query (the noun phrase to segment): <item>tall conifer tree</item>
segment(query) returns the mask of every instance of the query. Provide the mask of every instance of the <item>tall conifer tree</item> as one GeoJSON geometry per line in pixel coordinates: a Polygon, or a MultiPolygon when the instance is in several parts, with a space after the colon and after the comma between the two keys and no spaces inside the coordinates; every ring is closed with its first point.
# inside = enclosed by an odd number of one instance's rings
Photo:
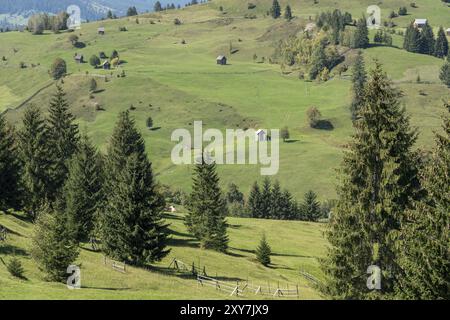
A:
{"type": "Polygon", "coordinates": [[[103,193],[102,184],[103,176],[100,157],[87,136],[83,136],[78,151],[69,163],[69,174],[64,189],[65,202],[69,225],[74,230],[77,241],[87,241],[94,228],[96,216],[103,202],[103,193]]]}
{"type": "Polygon", "coordinates": [[[441,25],[438,32],[435,46],[434,55],[439,58],[445,58],[449,52],[449,44],[444,30],[441,25]]]}
{"type": "Polygon", "coordinates": [[[47,205],[43,205],[40,209],[37,220],[34,234],[32,240],[32,245],[31,254],[33,258],[37,263],[39,267],[46,275],[46,279],[50,281],[64,281],[67,277],[67,269],[76,259],[79,253],[78,248],[78,244],[73,237],[73,233],[68,226],[66,216],[60,212],[56,212],[47,205]]]}
{"type": "Polygon", "coordinates": [[[24,190],[24,202],[25,208],[34,220],[40,205],[41,207],[48,197],[50,181],[50,168],[52,164],[48,144],[49,143],[47,126],[40,110],[35,105],[30,105],[25,112],[22,121],[23,126],[19,133],[19,151],[20,157],[23,167],[22,178],[22,182],[24,190]]]}
{"type": "Polygon", "coordinates": [[[358,52],[352,72],[352,83],[353,97],[351,107],[352,120],[356,120],[358,117],[358,113],[363,101],[364,89],[367,77],[365,69],[364,59],[362,53],[358,52]]]}
{"type": "Polygon", "coordinates": [[[450,299],[450,255],[449,251],[450,233],[449,229],[450,221],[450,195],[449,191],[450,179],[450,105],[447,103],[444,117],[443,134],[436,134],[436,146],[431,159],[424,171],[422,177],[423,185],[427,192],[427,196],[421,201],[415,203],[414,209],[407,212],[407,218],[403,224],[401,232],[402,244],[399,248],[400,263],[403,273],[397,290],[399,297],[404,299],[429,300],[450,299]]]}
{"type": "Polygon", "coordinates": [[[272,18],[276,19],[280,17],[281,15],[281,8],[279,3],[278,0],[273,0],[273,2],[272,6],[270,10],[270,15],[271,13],[272,18]]]}
{"type": "Polygon", "coordinates": [[[248,207],[252,217],[255,218],[261,218],[262,216],[261,203],[261,194],[259,186],[257,182],[255,182],[252,187],[249,197],[248,202],[248,207]]]}
{"type": "Polygon", "coordinates": [[[433,30],[431,26],[427,23],[422,27],[422,31],[420,33],[419,43],[420,53],[425,54],[432,55],[434,54],[435,46],[435,42],[433,30]]]}
{"type": "Polygon", "coordinates": [[[391,84],[378,62],[371,72],[365,91],[363,106],[360,113],[361,118],[355,124],[356,132],[348,150],[345,154],[341,170],[341,180],[338,190],[339,199],[326,235],[330,245],[326,259],[322,261],[322,267],[327,277],[325,292],[334,298],[357,299],[380,297],[385,294],[392,295],[396,284],[401,273],[396,256],[396,236],[412,199],[421,199],[421,190],[417,172],[418,165],[417,156],[411,149],[416,139],[416,133],[411,130],[408,118],[399,104],[399,93],[391,84]],[[382,271],[382,288],[378,291],[370,291],[367,286],[367,268],[372,265],[377,265],[382,271]]]}
{"type": "Polygon", "coordinates": [[[415,27],[413,23],[411,23],[407,28],[405,33],[403,47],[407,51],[415,53],[419,53],[420,51],[420,34],[419,29],[415,27]]]}
{"type": "Polygon", "coordinates": [[[15,134],[13,128],[9,126],[2,114],[0,114],[0,210],[5,210],[10,208],[14,208],[16,209],[20,207],[20,176],[21,168],[20,163],[18,160],[17,143],[15,134]]]}
{"type": "Polygon", "coordinates": [[[355,35],[354,33],[355,48],[365,48],[369,45],[368,30],[366,19],[362,18],[357,21],[355,35]]]}
{"type": "Polygon", "coordinates": [[[57,85],[56,93],[54,95],[50,103],[49,112],[48,130],[49,150],[52,161],[51,177],[52,179],[50,199],[53,199],[57,197],[61,191],[67,177],[68,171],[68,160],[74,155],[77,150],[77,146],[79,138],[78,133],[78,126],[75,122],[75,118],[69,110],[69,105],[67,101],[65,93],[60,85],[57,85]]]}
{"type": "Polygon", "coordinates": [[[158,192],[154,179],[151,164],[148,159],[145,150],[144,142],[140,133],[136,130],[134,121],[130,119],[129,111],[121,113],[113,133],[109,147],[106,162],[105,186],[106,194],[105,207],[100,218],[103,249],[108,256],[137,265],[143,265],[161,260],[170,251],[166,249],[167,237],[167,227],[162,218],[162,213],[165,205],[163,196],[158,192]]]}
{"type": "Polygon", "coordinates": [[[207,248],[223,252],[228,248],[227,224],[225,218],[226,212],[226,203],[219,186],[219,178],[216,172],[216,167],[215,163],[208,164],[202,156],[201,161],[195,167],[195,171],[193,179],[193,183],[192,192],[190,196],[188,209],[189,211],[185,219],[188,230],[200,241],[202,248],[207,248]]]}

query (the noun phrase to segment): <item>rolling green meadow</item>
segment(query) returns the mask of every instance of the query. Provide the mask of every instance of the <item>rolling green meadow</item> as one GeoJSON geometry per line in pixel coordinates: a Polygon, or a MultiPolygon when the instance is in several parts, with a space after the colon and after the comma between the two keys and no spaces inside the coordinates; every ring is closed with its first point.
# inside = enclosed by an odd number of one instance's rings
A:
{"type": "MultiPolygon", "coordinates": [[[[0,223],[10,230],[8,241],[8,245],[0,246],[0,299],[226,299],[231,297],[226,293],[207,286],[199,286],[194,278],[186,273],[177,272],[172,268],[168,268],[173,258],[177,258],[191,267],[192,263],[205,269],[208,275],[235,286],[237,280],[266,288],[270,285],[272,289],[278,286],[286,288],[289,283],[291,290],[298,284],[300,299],[320,299],[321,297],[313,287],[310,281],[300,276],[300,269],[315,275],[320,275],[318,268],[318,259],[325,253],[325,241],[322,235],[323,226],[316,223],[235,218],[228,218],[229,227],[230,247],[228,253],[224,254],[209,250],[199,250],[197,241],[187,233],[182,220],[183,213],[166,215],[166,220],[170,225],[171,239],[168,244],[172,251],[168,256],[148,270],[130,267],[125,274],[112,269],[110,265],[105,266],[102,253],[93,252],[88,244],[83,245],[76,263],[81,266],[81,278],[82,288],[78,290],[68,290],[65,284],[43,282],[43,275],[37,268],[29,254],[31,243],[32,225],[20,215],[0,215],[0,223]],[[254,251],[263,232],[265,232],[273,250],[271,267],[263,267],[256,261],[254,251]],[[20,259],[24,267],[26,279],[18,279],[10,276],[4,265],[13,254],[20,259]]],[[[247,292],[243,298],[250,299],[269,298],[247,292]]]]}
{"type": "MultiPolygon", "coordinates": [[[[88,134],[101,151],[105,151],[119,112],[129,109],[145,140],[146,148],[158,181],[172,188],[190,192],[193,169],[190,165],[173,165],[170,156],[176,142],[171,141],[171,133],[180,127],[192,130],[194,121],[203,120],[204,129],[289,128],[290,140],[280,144],[280,170],[274,177],[299,200],[307,190],[315,190],[320,200],[336,199],[337,169],[341,161],[343,152],[353,132],[349,106],[351,102],[351,68],[340,75],[333,70],[331,80],[322,83],[300,80],[296,70],[281,71],[280,65],[268,63],[277,40],[301,30],[318,13],[336,8],[352,13],[354,18],[361,17],[372,0],[320,0],[280,1],[282,9],[290,2],[295,18],[290,22],[265,16],[273,0],[253,0],[257,7],[249,11],[246,0],[214,0],[205,4],[159,13],[149,13],[133,17],[84,23],[75,33],[84,47],[75,49],[68,39],[71,33],[63,32],[57,34],[47,31],[42,35],[20,32],[0,33],[0,57],[5,56],[7,61],[0,61],[0,112],[5,112],[7,120],[19,127],[24,110],[32,103],[45,111],[56,88],[47,71],[58,56],[67,62],[68,73],[63,84],[72,112],[77,118],[81,131],[88,134]],[[116,49],[124,63],[112,70],[94,69],[88,62],[90,57],[103,51],[108,56],[116,49]],[[307,123],[306,110],[315,105],[325,118],[333,124],[333,130],[311,129],[307,123]],[[228,66],[216,65],[216,57],[221,54],[228,56],[228,66]],[[91,94],[89,85],[93,77],[98,83],[98,92],[91,94]],[[72,59],[76,53],[83,54],[86,63],[78,64],[72,59]],[[146,128],[146,120],[151,115],[155,129],[146,128]],[[256,19],[243,18],[246,13],[255,13],[256,19]],[[106,31],[105,35],[96,34],[101,25],[106,31]],[[182,25],[174,25],[174,18],[181,19],[182,25]],[[120,32],[118,27],[126,27],[128,31],[120,32]],[[22,61],[27,68],[18,67],[22,61]],[[230,44],[235,52],[230,55],[230,44]]],[[[259,285],[299,284],[300,299],[318,299],[323,298],[309,281],[299,275],[301,269],[321,279],[318,260],[326,251],[326,241],[323,236],[325,224],[301,222],[229,218],[230,253],[225,254],[199,249],[196,241],[188,235],[182,221],[183,209],[174,214],[166,216],[172,236],[169,256],[148,270],[132,268],[124,275],[103,265],[103,256],[83,246],[77,262],[81,263],[83,290],[68,290],[65,285],[45,282],[30,256],[32,225],[20,214],[0,214],[0,224],[11,230],[7,246],[0,246],[0,299],[220,299],[228,297],[212,288],[199,287],[195,280],[167,268],[173,258],[178,258],[190,265],[193,261],[205,267],[208,273],[230,282],[249,280],[259,285]],[[254,250],[265,231],[273,251],[273,266],[265,269],[254,260],[254,250]],[[24,264],[26,280],[16,280],[9,275],[4,264],[15,253],[24,264]]],[[[393,47],[374,45],[362,51],[369,69],[377,58],[394,83],[404,94],[402,102],[411,118],[411,124],[420,131],[417,148],[430,149],[433,144],[433,132],[440,129],[443,100],[450,100],[450,90],[438,79],[443,60],[431,56],[411,53],[402,50],[403,37],[393,34],[393,47]],[[421,83],[415,82],[419,74],[421,83]]],[[[417,8],[410,8],[410,0],[379,1],[383,19],[401,6],[408,6],[409,15],[395,18],[396,29],[403,30],[415,18],[427,18],[433,27],[450,28],[450,7],[441,1],[416,0],[417,8]]],[[[259,165],[218,165],[218,171],[223,188],[233,181],[247,195],[254,181],[262,181],[259,165]]],[[[350,65],[355,52],[348,52],[346,63],[350,65]]]]}

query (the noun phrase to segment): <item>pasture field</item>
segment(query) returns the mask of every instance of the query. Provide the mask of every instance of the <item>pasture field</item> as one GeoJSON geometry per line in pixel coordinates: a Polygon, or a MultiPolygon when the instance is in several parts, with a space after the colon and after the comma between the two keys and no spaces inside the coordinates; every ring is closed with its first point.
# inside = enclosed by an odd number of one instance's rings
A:
{"type": "MultiPolygon", "coordinates": [[[[183,261],[190,267],[193,262],[198,266],[205,267],[208,275],[235,286],[237,280],[244,284],[248,279],[250,284],[266,287],[270,285],[272,289],[278,286],[286,288],[289,283],[291,290],[298,284],[300,299],[320,299],[321,297],[313,287],[311,282],[300,276],[300,269],[319,277],[318,258],[324,255],[325,243],[322,233],[324,226],[318,223],[279,221],[237,218],[229,218],[230,249],[228,255],[209,250],[199,249],[198,244],[186,231],[182,219],[183,213],[166,215],[166,220],[170,225],[171,239],[169,243],[170,252],[168,256],[148,270],[130,267],[125,274],[113,270],[109,265],[105,266],[103,255],[92,251],[89,244],[83,245],[76,263],[81,266],[81,290],[69,290],[65,284],[45,282],[42,275],[30,255],[32,224],[26,221],[22,215],[0,213],[0,224],[9,229],[7,242],[0,245],[0,299],[227,299],[236,297],[210,287],[199,286],[195,278],[185,273],[178,273],[168,268],[173,258],[183,261]],[[256,261],[254,251],[264,231],[273,251],[272,264],[269,268],[263,267],[256,261]],[[10,276],[4,264],[15,254],[24,265],[26,279],[19,280],[10,276]]],[[[250,299],[261,299],[261,297],[248,292],[243,298],[250,299]]]]}
{"type": "MultiPolygon", "coordinates": [[[[159,13],[148,13],[133,17],[84,23],[75,33],[80,39],[76,48],[69,42],[69,32],[53,33],[48,31],[39,36],[26,32],[0,33],[0,70],[0,110],[10,122],[20,128],[22,114],[31,103],[46,111],[56,88],[47,71],[58,56],[67,62],[68,74],[62,82],[72,113],[76,116],[82,133],[87,133],[98,148],[105,152],[119,112],[129,110],[142,134],[157,180],[175,189],[190,192],[193,169],[192,165],[173,165],[170,152],[177,142],[171,141],[171,132],[182,127],[192,131],[194,121],[202,121],[205,129],[289,128],[290,138],[286,143],[280,142],[280,168],[275,178],[299,200],[307,190],[315,190],[320,200],[336,199],[336,170],[340,164],[343,152],[353,132],[349,108],[351,102],[351,66],[355,51],[351,49],[345,62],[350,68],[340,75],[334,70],[329,81],[323,83],[300,80],[296,70],[281,70],[280,65],[269,63],[278,40],[301,31],[318,13],[336,8],[351,12],[356,20],[365,13],[370,0],[319,0],[315,5],[314,0],[280,1],[283,10],[287,3],[291,4],[295,18],[289,22],[282,19],[275,20],[265,15],[273,0],[252,0],[257,8],[249,10],[247,0],[214,0],[205,4],[159,13]],[[117,50],[123,63],[112,70],[94,69],[89,63],[89,58],[102,52],[109,56],[113,50],[117,50]],[[306,110],[312,106],[318,107],[324,118],[333,124],[333,130],[311,129],[307,123],[306,110]],[[229,58],[226,66],[216,65],[216,57],[222,54],[229,58]],[[95,93],[90,93],[90,80],[95,78],[99,87],[95,93]],[[78,64],[73,60],[76,53],[83,55],[86,63],[78,64]],[[155,126],[151,130],[146,127],[146,120],[151,115],[155,126]],[[106,35],[97,34],[98,27],[105,27],[106,35]],[[176,18],[182,21],[181,25],[173,24],[176,18]]],[[[230,283],[247,280],[256,285],[284,286],[298,284],[301,299],[324,299],[309,281],[299,275],[301,269],[322,280],[318,260],[326,253],[325,225],[321,223],[228,218],[230,243],[229,254],[200,249],[197,242],[188,234],[183,222],[184,212],[182,208],[178,213],[165,215],[171,232],[170,255],[147,270],[131,267],[125,275],[104,265],[102,255],[89,249],[89,244],[83,244],[77,264],[81,264],[82,290],[70,290],[63,284],[45,282],[42,274],[30,257],[31,237],[34,226],[20,213],[0,213],[0,224],[9,230],[8,240],[0,245],[0,299],[223,299],[229,296],[212,288],[200,287],[193,278],[167,268],[174,258],[205,267],[208,274],[230,283]],[[255,261],[254,251],[264,231],[273,250],[272,267],[264,268],[255,261]],[[15,254],[24,265],[26,279],[18,280],[10,276],[4,265],[15,254]]],[[[439,70],[444,61],[431,56],[409,53],[401,49],[404,37],[395,34],[392,47],[371,44],[363,53],[368,70],[379,60],[394,83],[404,94],[401,101],[411,118],[411,122],[420,132],[416,148],[432,149],[433,132],[440,130],[443,100],[450,100],[450,90],[439,81],[439,70]]],[[[384,20],[401,6],[406,6],[410,14],[394,19],[398,31],[403,30],[413,18],[427,18],[436,31],[440,25],[450,28],[450,6],[438,0],[416,0],[417,8],[411,8],[409,0],[391,0],[379,3],[384,20]]],[[[233,181],[247,196],[253,181],[262,181],[259,165],[218,165],[218,171],[223,188],[233,181]]],[[[245,299],[262,298],[246,294],[245,299]]]]}
{"type": "MultiPolygon", "coordinates": [[[[191,166],[173,166],[169,155],[175,143],[170,140],[171,133],[178,128],[192,129],[193,120],[202,120],[205,128],[281,128],[288,125],[291,137],[290,143],[280,143],[280,169],[275,178],[299,198],[309,189],[316,191],[321,199],[335,198],[335,168],[339,165],[344,147],[352,132],[348,106],[351,100],[350,71],[340,77],[336,74],[326,83],[309,82],[298,79],[296,72],[282,74],[279,65],[268,63],[275,41],[292,30],[300,30],[310,17],[333,6],[350,11],[356,17],[365,10],[367,1],[319,1],[318,6],[305,1],[296,1],[293,5],[295,19],[289,23],[281,19],[276,21],[264,15],[270,1],[254,1],[258,7],[248,11],[242,1],[218,0],[206,4],[163,13],[146,14],[136,17],[86,23],[76,33],[83,48],[76,48],[69,42],[67,33],[55,34],[48,32],[40,36],[34,36],[27,32],[15,32],[0,34],[0,56],[5,56],[9,60],[0,63],[0,111],[11,108],[7,113],[8,120],[18,124],[23,111],[30,102],[46,109],[54,87],[47,88],[32,96],[49,83],[48,69],[55,58],[61,57],[67,61],[69,75],[63,81],[74,114],[78,117],[81,129],[89,134],[97,145],[104,151],[119,111],[134,107],[133,115],[144,136],[149,154],[160,181],[189,192],[191,166]],[[92,68],[89,63],[77,64],[73,58],[75,53],[83,54],[87,62],[91,55],[104,51],[108,56],[115,48],[124,62],[120,68],[109,71],[92,68]],[[305,112],[310,105],[318,107],[324,118],[332,122],[334,130],[312,130],[307,124],[305,112]],[[228,55],[229,66],[216,66],[215,57],[220,54],[228,55]],[[99,91],[90,97],[89,80],[93,77],[98,81],[99,91]],[[146,130],[145,120],[150,115],[157,130],[146,130]],[[248,12],[256,13],[257,19],[246,19],[242,16],[248,12]],[[106,34],[102,36],[96,33],[99,26],[106,27],[106,34]],[[182,25],[173,24],[174,18],[180,18],[182,25]],[[126,27],[128,31],[119,33],[119,27],[126,27]],[[19,68],[20,62],[24,62],[28,68],[19,68]],[[123,69],[127,77],[118,78],[123,69]],[[95,104],[101,105],[101,111],[96,110],[95,104]],[[230,43],[235,53],[230,55],[230,43]],[[223,5],[224,13],[217,10],[223,5]],[[24,101],[28,102],[17,108],[24,101]]],[[[395,47],[374,46],[363,51],[368,66],[373,65],[373,59],[378,59],[396,84],[405,94],[403,102],[414,124],[421,131],[418,146],[429,147],[433,129],[438,129],[442,99],[449,99],[449,90],[439,82],[438,73],[442,60],[429,56],[408,53],[395,47]],[[415,81],[418,74],[423,81],[419,85],[415,81]]],[[[415,17],[428,17],[433,26],[446,25],[450,10],[443,2],[432,5],[432,1],[417,1],[418,8],[409,10],[412,14],[395,19],[400,29],[415,17]]],[[[257,166],[228,165],[218,168],[224,185],[234,181],[246,194],[254,180],[262,180],[257,166]]],[[[410,6],[408,1],[391,1],[381,5],[383,15],[402,5],[410,6]]],[[[394,45],[401,46],[402,36],[394,36],[394,45]]]]}

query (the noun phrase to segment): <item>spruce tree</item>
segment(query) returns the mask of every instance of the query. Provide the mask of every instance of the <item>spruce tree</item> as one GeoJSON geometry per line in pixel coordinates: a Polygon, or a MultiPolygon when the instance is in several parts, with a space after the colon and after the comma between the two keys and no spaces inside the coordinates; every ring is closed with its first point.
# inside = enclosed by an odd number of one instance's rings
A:
{"type": "Polygon", "coordinates": [[[419,300],[450,300],[450,259],[449,246],[450,236],[449,232],[450,218],[450,194],[448,190],[450,183],[450,105],[447,103],[444,117],[443,134],[436,134],[436,147],[431,158],[422,175],[423,185],[428,195],[421,201],[416,202],[413,209],[407,212],[407,218],[402,226],[401,235],[402,241],[398,251],[400,258],[400,263],[403,274],[400,279],[397,292],[400,298],[419,300]]]}
{"type": "Polygon", "coordinates": [[[236,184],[232,183],[230,183],[228,187],[227,198],[228,203],[237,203],[244,204],[244,196],[242,192],[239,189],[236,184]]]}
{"type": "Polygon", "coordinates": [[[103,199],[103,193],[102,184],[103,176],[100,157],[87,136],[84,136],[79,146],[79,150],[69,163],[69,174],[64,189],[65,202],[69,225],[75,233],[75,238],[79,241],[87,241],[94,229],[96,214],[100,209],[103,199]]]}
{"type": "Polygon", "coordinates": [[[261,193],[260,201],[261,211],[261,218],[266,218],[264,219],[270,218],[270,214],[272,201],[272,188],[270,180],[267,176],[263,182],[261,193]]]}
{"type": "Polygon", "coordinates": [[[0,114],[0,210],[6,210],[12,208],[18,209],[20,206],[20,179],[21,167],[18,159],[17,144],[15,134],[13,128],[9,126],[4,117],[4,115],[0,114]]]}
{"type": "Polygon", "coordinates": [[[24,273],[24,269],[20,260],[15,256],[13,256],[6,266],[9,273],[13,276],[17,278],[24,278],[23,273],[24,273]]]}
{"type": "Polygon", "coordinates": [[[281,15],[281,8],[279,3],[278,0],[273,0],[273,2],[272,6],[270,10],[270,15],[271,13],[272,18],[276,19],[280,17],[281,15]]]}
{"type": "Polygon", "coordinates": [[[450,62],[445,62],[440,71],[439,79],[447,86],[450,87],[450,62]]]}
{"type": "Polygon", "coordinates": [[[78,126],[75,122],[75,117],[70,113],[66,95],[61,86],[57,84],[57,89],[50,103],[49,111],[48,130],[48,137],[49,155],[52,159],[52,166],[50,174],[52,181],[50,188],[50,199],[55,199],[59,195],[67,177],[68,171],[68,160],[74,155],[77,150],[78,138],[78,126]]]}
{"type": "Polygon", "coordinates": [[[448,55],[449,51],[449,44],[444,30],[441,25],[439,29],[435,45],[434,55],[439,58],[444,58],[448,55]]]}
{"type": "Polygon", "coordinates": [[[265,234],[263,234],[260,241],[259,245],[256,250],[256,258],[262,265],[267,266],[271,263],[271,259],[270,257],[271,253],[271,249],[267,241],[265,234]]]}
{"type": "Polygon", "coordinates": [[[285,10],[284,17],[285,19],[289,21],[292,20],[293,16],[292,15],[292,11],[290,5],[287,5],[285,10]]]}
{"type": "Polygon", "coordinates": [[[68,226],[66,216],[60,212],[53,211],[48,205],[44,205],[39,212],[32,241],[31,255],[38,265],[40,270],[46,274],[46,280],[53,281],[63,282],[67,277],[67,269],[77,258],[79,253],[78,248],[78,244],[73,237],[73,233],[68,226]]]}
{"type": "Polygon", "coordinates": [[[356,48],[367,48],[369,44],[368,31],[368,29],[366,19],[362,18],[360,19],[359,19],[356,25],[356,30],[354,35],[355,47],[356,48]]]}
{"type": "Polygon", "coordinates": [[[201,161],[196,164],[193,179],[193,183],[192,192],[190,196],[188,208],[189,212],[185,218],[185,223],[188,229],[200,242],[202,248],[216,250],[221,252],[225,252],[228,246],[227,223],[225,218],[226,212],[226,203],[219,186],[219,178],[216,172],[216,167],[215,163],[208,164],[202,156],[201,161]]]}
{"type": "Polygon", "coordinates": [[[358,117],[358,113],[361,107],[363,99],[364,91],[364,86],[366,82],[367,77],[365,69],[365,65],[363,56],[361,52],[358,52],[352,72],[352,85],[353,97],[351,106],[351,110],[352,120],[356,120],[358,117]]]}
{"type": "Polygon", "coordinates": [[[22,123],[22,128],[19,132],[19,156],[23,166],[22,177],[22,183],[24,190],[24,202],[25,210],[28,211],[32,219],[34,219],[40,206],[45,202],[48,196],[50,182],[50,169],[52,164],[48,144],[49,143],[47,127],[41,112],[35,105],[31,105],[26,110],[23,116],[22,123]]]}
{"type": "Polygon", "coordinates": [[[278,214],[279,219],[286,220],[293,219],[297,219],[297,210],[296,206],[293,201],[291,193],[287,190],[283,190],[280,201],[280,207],[281,207],[279,215],[278,214]]]}
{"type": "Polygon", "coordinates": [[[318,200],[317,199],[317,195],[311,190],[304,195],[304,200],[301,206],[302,216],[305,220],[310,221],[317,221],[320,217],[321,213],[320,208],[320,204],[318,200]]]}
{"type": "Polygon", "coordinates": [[[419,49],[420,53],[424,54],[433,55],[434,53],[435,45],[435,41],[434,37],[433,30],[430,25],[427,23],[422,27],[422,31],[420,32],[419,45],[419,49]]]}
{"type": "Polygon", "coordinates": [[[348,299],[360,299],[391,296],[401,273],[396,256],[396,236],[404,219],[404,212],[410,205],[411,199],[420,199],[422,192],[418,178],[418,163],[416,154],[411,150],[416,138],[416,133],[411,129],[404,109],[400,107],[399,92],[395,89],[377,61],[375,69],[370,72],[359,120],[355,122],[356,132],[349,146],[349,151],[345,153],[341,171],[338,192],[339,199],[331,220],[326,235],[330,245],[327,256],[322,262],[322,268],[327,278],[324,290],[330,297],[348,299]],[[382,273],[382,290],[370,291],[367,287],[367,268],[372,265],[378,266],[382,273]]]}
{"type": "Polygon", "coordinates": [[[280,219],[282,215],[282,198],[283,196],[280,185],[278,181],[275,181],[272,188],[271,193],[271,200],[270,202],[268,218],[275,219],[280,219]]]}
{"type": "Polygon", "coordinates": [[[407,51],[415,53],[419,53],[420,51],[420,38],[421,36],[419,30],[415,27],[413,23],[411,23],[407,28],[405,33],[403,47],[407,51]]]}
{"type": "Polygon", "coordinates": [[[136,265],[143,265],[160,260],[170,252],[166,250],[167,236],[167,227],[162,218],[162,214],[165,204],[163,196],[158,191],[153,175],[151,164],[147,157],[143,138],[135,127],[135,122],[129,117],[129,110],[120,114],[111,139],[105,166],[105,207],[101,213],[101,225],[100,230],[104,252],[110,257],[136,265]]]}
{"type": "Polygon", "coordinates": [[[256,181],[253,185],[249,195],[248,204],[248,209],[251,214],[252,218],[261,218],[263,214],[262,212],[261,205],[261,194],[259,186],[257,182],[256,181]]]}

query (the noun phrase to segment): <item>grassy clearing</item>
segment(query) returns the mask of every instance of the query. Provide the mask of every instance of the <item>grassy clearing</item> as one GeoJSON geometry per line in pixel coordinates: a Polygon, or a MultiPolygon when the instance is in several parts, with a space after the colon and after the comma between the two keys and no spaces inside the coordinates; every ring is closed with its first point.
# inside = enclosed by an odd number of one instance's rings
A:
{"type": "MultiPolygon", "coordinates": [[[[229,218],[230,251],[227,255],[212,251],[198,249],[198,243],[187,234],[182,219],[182,214],[167,215],[167,220],[170,224],[171,236],[170,244],[171,252],[165,259],[148,270],[132,268],[125,274],[114,271],[103,263],[103,255],[83,248],[76,264],[81,265],[82,290],[70,290],[63,284],[45,282],[42,274],[37,268],[29,254],[31,244],[32,224],[25,221],[21,215],[6,215],[0,212],[0,224],[10,230],[8,240],[0,245],[0,299],[225,299],[229,298],[226,294],[206,287],[199,287],[195,279],[182,274],[178,274],[167,268],[174,257],[190,265],[193,261],[197,265],[206,266],[206,270],[209,275],[233,284],[247,280],[257,285],[267,286],[269,282],[272,288],[278,285],[285,287],[287,283],[299,285],[300,299],[317,299],[321,297],[308,281],[299,275],[299,270],[303,269],[320,278],[317,259],[324,255],[325,241],[322,235],[323,225],[315,223],[229,218]],[[268,268],[259,265],[255,259],[254,251],[263,232],[266,233],[273,252],[272,265],[268,268]],[[10,276],[4,265],[14,253],[24,265],[26,280],[20,280],[10,276]]],[[[253,299],[258,297],[249,294],[245,298],[253,299]]]]}

